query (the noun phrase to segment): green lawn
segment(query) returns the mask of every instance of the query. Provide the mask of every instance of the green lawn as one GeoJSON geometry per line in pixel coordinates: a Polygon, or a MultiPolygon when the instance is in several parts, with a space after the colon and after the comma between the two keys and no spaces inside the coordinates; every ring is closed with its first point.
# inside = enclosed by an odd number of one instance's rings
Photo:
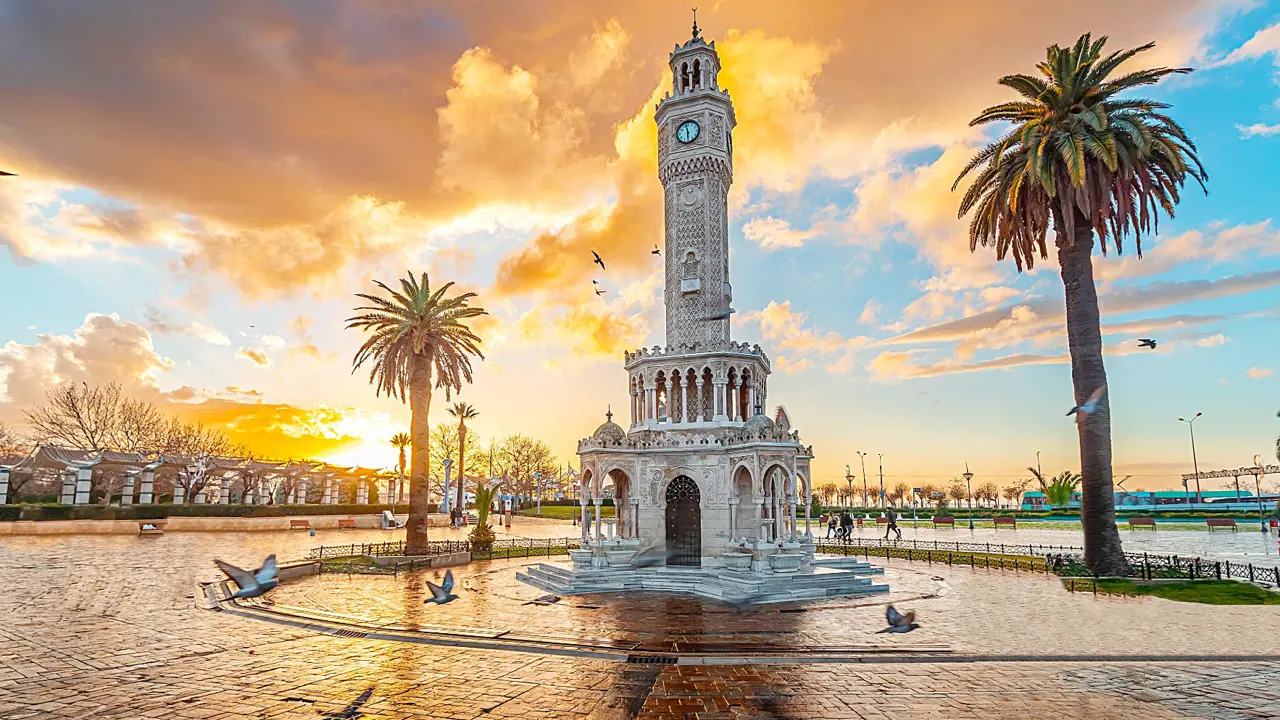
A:
{"type": "MultiPolygon", "coordinates": [[[[581,506],[565,506],[561,505],[553,506],[546,505],[542,507],[541,517],[565,520],[571,520],[576,514],[580,514],[581,506]]],[[[517,511],[515,515],[539,517],[537,507],[517,511]]],[[[602,517],[615,517],[615,508],[611,506],[601,506],[602,517]]],[[[594,519],[594,506],[589,511],[588,516],[594,519]]]]}
{"type": "MultiPolygon", "coordinates": [[[[1280,605],[1280,594],[1251,584],[1229,580],[1209,580],[1145,585],[1126,579],[1102,579],[1097,581],[1097,591],[1112,594],[1130,596],[1153,596],[1175,601],[1220,605],[1280,605]]],[[[1064,585],[1073,586],[1076,592],[1092,592],[1094,581],[1089,579],[1064,579],[1064,585]]]]}

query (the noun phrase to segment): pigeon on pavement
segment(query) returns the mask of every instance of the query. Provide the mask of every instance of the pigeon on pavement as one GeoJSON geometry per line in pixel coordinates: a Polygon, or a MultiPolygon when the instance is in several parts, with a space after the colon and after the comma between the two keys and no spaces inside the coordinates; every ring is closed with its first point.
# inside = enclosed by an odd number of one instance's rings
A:
{"type": "Polygon", "coordinates": [[[521,604],[525,605],[534,604],[542,605],[553,604],[559,602],[561,598],[554,595],[544,595],[527,602],[521,604]]]}
{"type": "Polygon", "coordinates": [[[603,269],[601,270],[606,270],[606,266],[601,257],[596,251],[592,250],[592,254],[594,259],[593,262],[599,265],[603,269]]]}
{"type": "Polygon", "coordinates": [[[884,629],[877,631],[877,634],[882,633],[906,633],[921,627],[915,621],[915,610],[909,610],[904,613],[898,612],[893,605],[889,605],[886,610],[886,619],[889,625],[884,629]]]}
{"type": "Polygon", "coordinates": [[[454,580],[451,570],[446,571],[445,577],[441,585],[437,585],[429,580],[425,581],[427,588],[431,593],[432,597],[424,601],[424,605],[432,603],[442,605],[457,599],[457,595],[451,592],[454,586],[454,580]]]}
{"type": "Polygon", "coordinates": [[[272,554],[266,558],[262,566],[252,574],[244,570],[223,561],[215,559],[215,563],[220,570],[238,585],[238,589],[231,597],[238,599],[245,599],[259,597],[273,589],[279,584],[277,569],[276,556],[272,554]]]}
{"type": "Polygon", "coordinates": [[[1096,411],[1098,405],[1107,387],[1104,385],[1094,391],[1085,403],[1075,406],[1066,413],[1066,416],[1075,415],[1077,424],[1083,424],[1088,418],[1092,414],[1096,411]]]}

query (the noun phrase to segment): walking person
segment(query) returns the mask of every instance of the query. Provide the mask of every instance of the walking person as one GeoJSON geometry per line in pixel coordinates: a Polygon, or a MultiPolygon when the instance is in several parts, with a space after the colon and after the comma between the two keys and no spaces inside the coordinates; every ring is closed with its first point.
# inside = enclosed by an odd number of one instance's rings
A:
{"type": "Polygon", "coordinates": [[[850,530],[852,523],[852,519],[848,512],[849,511],[842,511],[840,519],[839,537],[844,540],[848,540],[850,536],[850,530]]]}
{"type": "Polygon", "coordinates": [[[901,541],[901,531],[897,524],[897,516],[892,507],[886,508],[886,514],[887,522],[885,539],[889,539],[890,532],[896,533],[896,539],[901,541]]]}
{"type": "Polygon", "coordinates": [[[827,514],[827,539],[830,539],[834,533],[837,533],[837,515],[833,510],[827,514]]]}

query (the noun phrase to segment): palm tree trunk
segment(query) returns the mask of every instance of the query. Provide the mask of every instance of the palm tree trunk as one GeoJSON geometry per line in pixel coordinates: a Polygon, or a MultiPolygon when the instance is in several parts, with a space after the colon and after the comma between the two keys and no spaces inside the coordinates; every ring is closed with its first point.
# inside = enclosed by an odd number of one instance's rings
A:
{"type": "Polygon", "coordinates": [[[428,516],[429,494],[428,471],[429,464],[428,419],[432,391],[431,384],[431,371],[429,359],[424,355],[415,355],[410,380],[411,440],[410,483],[410,508],[406,526],[406,555],[426,554],[428,550],[428,516]]]}
{"type": "Polygon", "coordinates": [[[457,481],[457,506],[460,519],[465,511],[464,504],[465,451],[466,437],[467,429],[465,423],[465,419],[459,419],[459,457],[457,481]]]}
{"type": "MultiPolygon", "coordinates": [[[[1085,563],[1098,575],[1127,575],[1127,567],[1115,521],[1109,403],[1109,393],[1104,393],[1094,413],[1084,422],[1078,425],[1082,480],[1081,494],[1082,498],[1081,517],[1084,533],[1085,563]]],[[[1094,237],[1088,219],[1076,212],[1073,244],[1068,246],[1060,232],[1057,244],[1061,275],[1064,284],[1067,328],[1076,403],[1082,403],[1098,388],[1106,384],[1107,379],[1103,360],[1099,309],[1091,259],[1094,237]]]]}

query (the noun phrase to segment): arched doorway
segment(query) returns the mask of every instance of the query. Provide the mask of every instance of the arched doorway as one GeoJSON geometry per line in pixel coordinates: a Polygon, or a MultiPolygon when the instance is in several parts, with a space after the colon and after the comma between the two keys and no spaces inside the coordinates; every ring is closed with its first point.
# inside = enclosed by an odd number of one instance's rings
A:
{"type": "Polygon", "coordinates": [[[665,516],[668,565],[699,566],[701,557],[701,533],[700,494],[697,486],[689,477],[681,475],[674,479],[666,488],[666,505],[665,516]]]}

